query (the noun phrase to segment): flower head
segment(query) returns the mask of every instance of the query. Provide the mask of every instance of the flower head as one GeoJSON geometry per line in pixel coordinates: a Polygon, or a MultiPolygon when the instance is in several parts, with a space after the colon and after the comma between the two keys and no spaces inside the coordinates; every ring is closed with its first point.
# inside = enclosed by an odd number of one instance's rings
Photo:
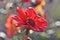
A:
{"type": "Polygon", "coordinates": [[[18,14],[17,16],[13,14],[8,15],[5,25],[7,29],[7,36],[10,37],[11,35],[15,35],[19,29],[23,28],[27,28],[28,30],[32,30],[38,32],[42,32],[46,29],[48,25],[47,21],[43,18],[38,16],[33,8],[28,8],[27,10],[23,10],[19,8],[16,8],[16,10],[18,14]]]}
{"type": "Polygon", "coordinates": [[[16,8],[16,10],[19,15],[18,15],[22,21],[23,23],[21,24],[26,25],[26,27],[27,29],[39,32],[43,32],[47,27],[48,25],[47,21],[43,18],[38,16],[33,8],[30,8],[26,10],[25,11],[19,8],[16,8]]]}

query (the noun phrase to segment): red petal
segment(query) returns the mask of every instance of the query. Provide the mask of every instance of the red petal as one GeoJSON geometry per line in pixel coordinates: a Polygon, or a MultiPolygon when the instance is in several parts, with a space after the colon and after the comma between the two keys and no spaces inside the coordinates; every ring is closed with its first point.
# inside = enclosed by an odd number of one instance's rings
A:
{"type": "Polygon", "coordinates": [[[8,29],[7,30],[7,37],[11,37],[15,35],[16,34],[16,30],[8,29]]]}
{"type": "Polygon", "coordinates": [[[48,23],[47,22],[44,18],[40,18],[39,21],[40,19],[41,25],[43,28],[47,28],[48,27],[48,23]]]}
{"type": "Polygon", "coordinates": [[[26,15],[24,11],[22,9],[18,8],[16,8],[16,10],[18,14],[19,16],[20,14],[20,19],[21,17],[24,21],[26,19],[26,15]]]}
{"type": "Polygon", "coordinates": [[[45,30],[42,28],[40,28],[36,26],[35,30],[36,29],[35,31],[38,32],[43,32],[45,30]]]}
{"type": "Polygon", "coordinates": [[[13,17],[13,23],[18,27],[20,27],[25,24],[23,20],[18,16],[14,16],[16,17],[13,17]],[[15,21],[19,23],[14,23],[15,21]]]}
{"type": "Polygon", "coordinates": [[[47,28],[48,24],[46,20],[45,19],[40,17],[41,18],[36,18],[35,21],[37,24],[36,26],[41,26],[43,28],[47,28]]]}
{"type": "Polygon", "coordinates": [[[9,14],[7,17],[7,19],[5,23],[6,28],[10,28],[12,25],[12,17],[16,16],[13,14],[9,14]]]}
{"type": "Polygon", "coordinates": [[[33,19],[36,17],[36,13],[34,9],[32,8],[30,8],[26,10],[26,12],[27,16],[28,16],[33,19]]]}
{"type": "Polygon", "coordinates": [[[39,32],[44,32],[44,28],[43,30],[41,27],[39,32]]]}

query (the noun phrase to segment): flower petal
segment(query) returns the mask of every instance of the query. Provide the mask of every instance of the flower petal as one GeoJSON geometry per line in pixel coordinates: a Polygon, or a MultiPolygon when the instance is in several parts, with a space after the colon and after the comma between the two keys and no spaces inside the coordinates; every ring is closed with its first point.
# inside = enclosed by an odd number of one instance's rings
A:
{"type": "Polygon", "coordinates": [[[32,8],[30,8],[26,10],[26,15],[29,15],[27,16],[33,19],[36,17],[36,13],[34,9],[32,8]]]}
{"type": "Polygon", "coordinates": [[[39,27],[39,25],[43,27],[44,28],[46,28],[48,25],[47,21],[43,18],[42,17],[39,17],[35,18],[36,27],[38,25],[39,27]]]}
{"type": "Polygon", "coordinates": [[[25,11],[19,8],[16,8],[16,10],[18,14],[20,17],[21,18],[24,20],[26,19],[26,16],[25,11]]]}
{"type": "Polygon", "coordinates": [[[14,16],[16,17],[13,17],[13,23],[15,24],[16,27],[20,27],[25,24],[23,20],[18,16],[14,16]],[[16,21],[17,22],[19,23],[14,23],[16,21]]]}
{"type": "Polygon", "coordinates": [[[8,28],[12,26],[12,17],[17,16],[13,14],[9,14],[7,17],[7,19],[5,23],[6,28],[8,28]]]}

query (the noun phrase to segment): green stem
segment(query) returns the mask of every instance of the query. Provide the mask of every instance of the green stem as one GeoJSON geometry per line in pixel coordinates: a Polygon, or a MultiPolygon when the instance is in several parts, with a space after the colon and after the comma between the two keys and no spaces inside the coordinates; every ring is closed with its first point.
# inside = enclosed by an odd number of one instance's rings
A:
{"type": "Polygon", "coordinates": [[[23,36],[23,40],[27,40],[27,38],[29,35],[29,29],[26,29],[25,35],[23,36]]]}
{"type": "Polygon", "coordinates": [[[25,35],[29,36],[30,32],[29,34],[29,29],[26,29],[26,34],[25,35]]]}

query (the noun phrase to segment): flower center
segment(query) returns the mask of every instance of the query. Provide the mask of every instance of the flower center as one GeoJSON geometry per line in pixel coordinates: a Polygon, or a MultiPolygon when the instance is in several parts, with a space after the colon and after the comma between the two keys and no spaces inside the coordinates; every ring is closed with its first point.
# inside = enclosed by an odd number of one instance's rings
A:
{"type": "Polygon", "coordinates": [[[29,19],[25,22],[28,24],[32,26],[35,26],[35,22],[31,19],[29,19]]]}

